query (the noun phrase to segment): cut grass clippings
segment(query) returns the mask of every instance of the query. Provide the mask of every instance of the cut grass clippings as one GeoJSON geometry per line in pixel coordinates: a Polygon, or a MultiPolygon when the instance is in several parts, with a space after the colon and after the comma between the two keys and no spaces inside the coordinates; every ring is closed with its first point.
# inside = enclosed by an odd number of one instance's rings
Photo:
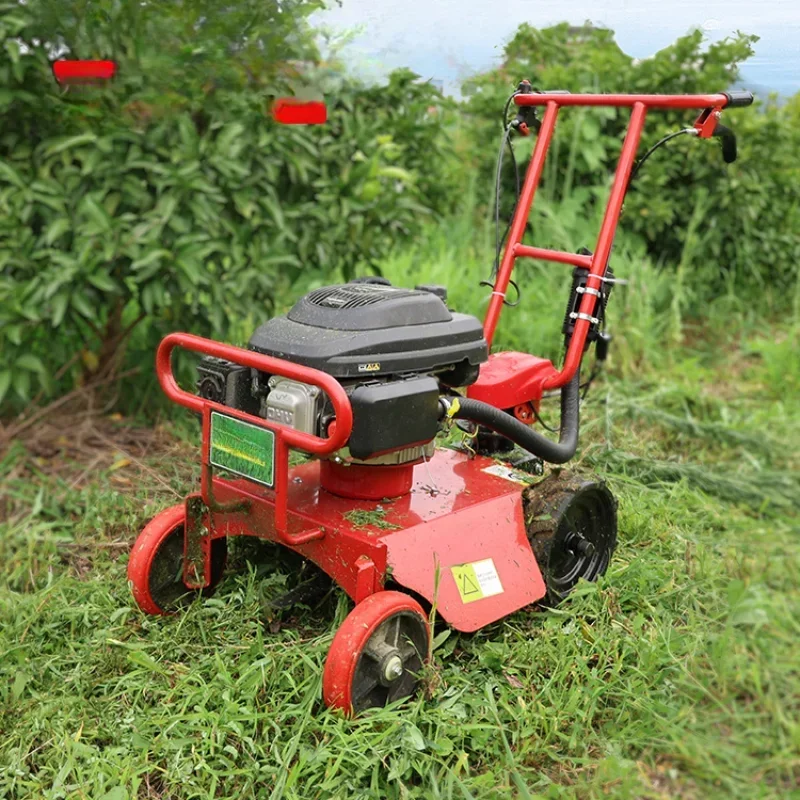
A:
{"type": "Polygon", "coordinates": [[[376,508],[367,510],[357,509],[344,513],[343,517],[354,526],[359,528],[372,527],[384,530],[397,529],[401,526],[388,522],[385,518],[387,512],[385,508],[378,506],[376,508]]]}

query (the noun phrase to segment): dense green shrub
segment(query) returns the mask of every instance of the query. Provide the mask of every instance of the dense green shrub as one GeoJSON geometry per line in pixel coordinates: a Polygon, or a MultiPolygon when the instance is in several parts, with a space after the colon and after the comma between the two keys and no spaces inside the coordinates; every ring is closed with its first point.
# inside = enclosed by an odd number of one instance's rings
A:
{"type": "MultiPolygon", "coordinates": [[[[793,286],[800,250],[800,133],[795,106],[782,107],[763,101],[760,108],[726,111],[724,121],[739,135],[740,161],[730,166],[723,164],[716,140],[677,139],[653,156],[637,179],[627,199],[623,225],[643,237],[654,259],[673,265],[684,259],[702,298],[728,284],[746,292],[770,284],[778,295],[793,286]],[[690,219],[699,213],[701,220],[689,252],[685,252],[690,219]]],[[[503,65],[470,81],[465,88],[468,109],[473,113],[476,148],[487,156],[482,163],[483,185],[490,186],[500,123],[499,108],[522,77],[541,89],[566,89],[573,92],[708,93],[726,90],[738,78],[738,65],[750,55],[754,37],[742,35],[704,46],[701,32],[690,33],[646,60],[631,59],[617,47],[611,31],[589,27],[576,29],[564,24],[540,31],[523,24],[505,48],[503,65]]],[[[576,195],[589,205],[603,198],[614,169],[629,111],[612,109],[562,110],[543,181],[543,192],[552,200],[576,195]]],[[[639,153],[665,133],[693,124],[693,112],[650,112],[639,153]]],[[[507,192],[506,212],[514,197],[507,192]]],[[[514,185],[507,173],[505,186],[514,185]]]]}
{"type": "MultiPolygon", "coordinates": [[[[66,379],[97,380],[118,372],[129,335],[134,329],[148,366],[159,333],[183,326],[199,333],[225,335],[230,320],[259,308],[268,314],[277,291],[305,271],[353,273],[357,269],[375,268],[392,245],[410,236],[434,210],[445,210],[455,192],[442,177],[447,168],[441,133],[449,118],[448,105],[430,85],[418,83],[410,72],[397,72],[384,89],[367,89],[315,62],[312,46],[297,17],[288,20],[280,4],[258,2],[252,36],[263,27],[271,31],[255,54],[229,24],[203,31],[201,22],[212,3],[199,0],[128,17],[132,3],[88,3],[90,21],[61,15],[59,5],[41,0],[24,6],[4,5],[0,14],[0,70],[5,88],[0,97],[12,122],[0,135],[0,400],[9,390],[22,400],[67,363],[66,379]],[[60,93],[50,73],[50,58],[61,41],[80,57],[116,54],[121,76],[107,89],[60,93]],[[267,114],[271,97],[295,90],[308,93],[323,89],[326,95],[330,122],[317,128],[278,126],[267,114]],[[301,67],[285,61],[292,54],[305,59],[301,67]],[[277,29],[287,32],[273,52],[277,29]]],[[[319,4],[294,2],[295,12],[306,12],[319,4]]]]}

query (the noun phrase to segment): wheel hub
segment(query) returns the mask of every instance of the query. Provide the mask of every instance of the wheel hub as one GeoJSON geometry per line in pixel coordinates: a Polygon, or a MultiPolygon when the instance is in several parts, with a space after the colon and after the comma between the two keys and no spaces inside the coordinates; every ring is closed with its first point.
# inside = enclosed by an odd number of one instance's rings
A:
{"type": "Polygon", "coordinates": [[[594,544],[589,541],[578,531],[570,531],[565,537],[565,544],[566,548],[575,554],[588,557],[594,555],[596,549],[594,544]]]}
{"type": "Polygon", "coordinates": [[[616,501],[603,482],[565,473],[550,476],[530,491],[527,498],[528,534],[547,586],[546,604],[554,605],[567,596],[580,579],[593,581],[605,573],[617,541],[616,501]]]}
{"type": "Polygon", "coordinates": [[[386,658],[381,666],[381,672],[384,682],[388,684],[392,683],[402,677],[403,673],[403,663],[400,655],[397,653],[386,658]]]}
{"type": "Polygon", "coordinates": [[[384,686],[389,686],[401,678],[404,673],[404,664],[402,655],[399,649],[385,641],[380,640],[370,642],[368,649],[371,655],[377,663],[377,676],[380,683],[384,686]]]}

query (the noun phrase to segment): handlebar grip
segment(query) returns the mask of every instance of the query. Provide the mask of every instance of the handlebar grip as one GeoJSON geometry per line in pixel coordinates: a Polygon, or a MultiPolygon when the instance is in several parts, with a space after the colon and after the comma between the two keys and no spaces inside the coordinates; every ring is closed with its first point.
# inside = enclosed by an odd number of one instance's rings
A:
{"type": "Polygon", "coordinates": [[[754,100],[754,96],[752,92],[744,90],[739,91],[725,92],[721,93],[727,98],[726,108],[741,107],[746,107],[751,105],[754,100]]]}

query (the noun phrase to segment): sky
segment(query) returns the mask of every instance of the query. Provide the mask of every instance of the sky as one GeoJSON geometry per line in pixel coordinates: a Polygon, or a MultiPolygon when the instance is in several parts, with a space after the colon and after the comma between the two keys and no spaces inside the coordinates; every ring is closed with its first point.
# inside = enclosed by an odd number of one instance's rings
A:
{"type": "Polygon", "coordinates": [[[395,67],[408,66],[425,78],[442,81],[447,91],[456,91],[461,79],[497,64],[504,44],[523,21],[538,27],[565,21],[578,25],[587,21],[613,29],[619,46],[632,57],[645,58],[694,28],[701,28],[711,41],[740,31],[760,36],[754,55],[743,68],[743,85],[757,90],[770,89],[787,95],[800,91],[800,3],[795,0],[714,0],[707,2],[680,0],[564,0],[544,3],[533,0],[341,0],[342,4],[316,16],[314,21],[335,31],[359,31],[344,52],[348,62],[361,74],[378,78],[395,67]]]}

